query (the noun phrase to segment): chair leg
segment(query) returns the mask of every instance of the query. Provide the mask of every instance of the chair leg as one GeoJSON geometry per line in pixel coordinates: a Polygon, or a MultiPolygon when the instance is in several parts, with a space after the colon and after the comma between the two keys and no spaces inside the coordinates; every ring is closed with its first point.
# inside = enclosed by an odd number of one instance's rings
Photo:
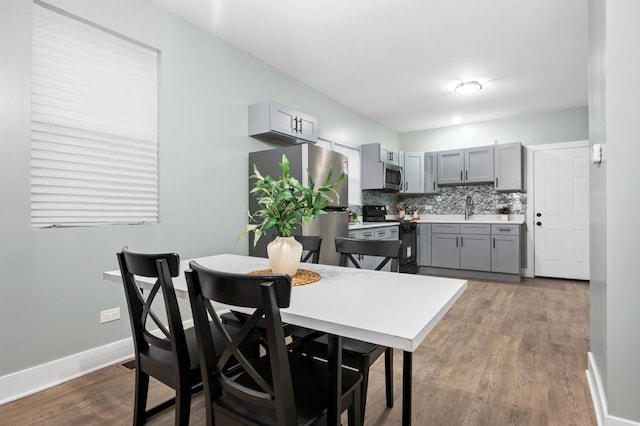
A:
{"type": "Polygon", "coordinates": [[[142,372],[138,365],[136,365],[135,372],[135,382],[134,411],[133,424],[136,426],[146,424],[146,408],[149,383],[149,375],[142,372]]]}
{"type": "Polygon", "coordinates": [[[361,373],[362,377],[362,383],[360,392],[361,408],[360,407],[362,422],[363,424],[366,410],[366,405],[368,384],[370,364],[370,358],[361,358],[357,363],[357,370],[361,373]]]}
{"type": "Polygon", "coordinates": [[[351,405],[348,410],[348,426],[362,426],[364,422],[364,417],[362,405],[361,392],[361,386],[355,386],[353,393],[353,401],[351,405]]]}
{"type": "Polygon", "coordinates": [[[191,398],[191,394],[190,390],[187,386],[181,385],[176,391],[175,422],[175,426],[187,426],[189,423],[190,410],[191,398]]]}
{"type": "Polygon", "coordinates": [[[386,403],[388,408],[392,408],[393,406],[393,349],[388,347],[385,351],[385,377],[386,399],[386,403]]]}
{"type": "Polygon", "coordinates": [[[176,390],[175,424],[177,426],[188,426],[189,422],[190,415],[191,395],[192,394],[191,389],[188,385],[180,384],[176,390]]]}

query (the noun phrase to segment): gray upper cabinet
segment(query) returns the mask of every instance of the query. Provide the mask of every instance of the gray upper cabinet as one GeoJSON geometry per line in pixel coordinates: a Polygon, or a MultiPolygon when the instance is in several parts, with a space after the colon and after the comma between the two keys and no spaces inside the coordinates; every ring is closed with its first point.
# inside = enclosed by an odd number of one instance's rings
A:
{"type": "Polygon", "coordinates": [[[455,184],[478,183],[493,182],[494,176],[494,159],[493,146],[483,146],[472,148],[437,152],[437,183],[440,185],[455,184]]]}
{"type": "Polygon", "coordinates": [[[521,191],[523,178],[522,165],[522,148],[520,142],[506,144],[494,145],[495,179],[494,185],[497,191],[521,191]]]}
{"type": "Polygon", "coordinates": [[[308,115],[291,108],[272,101],[266,101],[250,105],[248,112],[248,125],[249,135],[266,140],[284,143],[290,143],[294,144],[307,142],[316,143],[318,138],[318,126],[317,119],[308,115]]]}
{"type": "Polygon", "coordinates": [[[464,150],[452,150],[448,151],[442,151],[437,153],[437,182],[439,185],[452,184],[458,184],[463,183],[464,163],[464,150]]]}
{"type": "Polygon", "coordinates": [[[424,162],[425,154],[422,152],[405,152],[400,155],[402,161],[401,165],[403,168],[403,186],[401,192],[410,193],[423,193],[425,180],[424,176],[425,170],[424,162]]]}
{"type": "Polygon", "coordinates": [[[494,157],[493,146],[485,146],[481,147],[465,149],[465,182],[470,183],[493,182],[494,176],[494,157]]]}
{"type": "Polygon", "coordinates": [[[440,192],[438,187],[437,180],[437,152],[429,152],[424,154],[424,193],[429,194],[436,194],[440,192]]]}
{"type": "Polygon", "coordinates": [[[379,161],[386,163],[395,164],[393,165],[401,166],[400,159],[400,152],[391,148],[385,146],[381,144],[376,144],[379,145],[380,154],[380,158],[379,161]]]}

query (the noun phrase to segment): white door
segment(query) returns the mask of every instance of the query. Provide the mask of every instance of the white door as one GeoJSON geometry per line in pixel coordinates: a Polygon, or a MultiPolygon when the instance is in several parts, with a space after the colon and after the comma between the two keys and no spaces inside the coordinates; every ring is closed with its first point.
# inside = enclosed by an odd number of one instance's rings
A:
{"type": "Polygon", "coordinates": [[[533,202],[534,216],[534,274],[540,276],[585,280],[589,280],[589,147],[584,147],[534,151],[534,198],[533,202]]]}

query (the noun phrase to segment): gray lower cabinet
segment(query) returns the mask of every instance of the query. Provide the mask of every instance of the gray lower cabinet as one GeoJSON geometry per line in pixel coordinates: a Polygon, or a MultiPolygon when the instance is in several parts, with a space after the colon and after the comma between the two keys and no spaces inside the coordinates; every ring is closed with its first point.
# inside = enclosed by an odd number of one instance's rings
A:
{"type": "Polygon", "coordinates": [[[520,274],[520,237],[519,235],[520,225],[497,225],[493,224],[491,232],[492,247],[491,254],[491,271],[503,273],[520,274]]]}
{"type": "Polygon", "coordinates": [[[481,271],[491,271],[491,226],[487,224],[433,224],[431,237],[432,241],[431,266],[435,267],[481,271]]]}
{"type": "Polygon", "coordinates": [[[438,223],[432,225],[432,230],[431,239],[432,243],[431,258],[431,267],[451,268],[458,269],[460,262],[459,237],[460,225],[455,223],[438,223]]]}
{"type": "Polygon", "coordinates": [[[431,266],[432,240],[432,225],[428,223],[418,223],[418,266],[431,266]]]}
{"type": "Polygon", "coordinates": [[[491,268],[491,249],[490,235],[460,234],[460,269],[483,271],[489,271],[491,268]]]}
{"type": "Polygon", "coordinates": [[[450,268],[459,269],[460,260],[459,239],[459,233],[452,234],[438,233],[437,234],[433,228],[432,233],[432,248],[431,259],[432,267],[450,268]]]}

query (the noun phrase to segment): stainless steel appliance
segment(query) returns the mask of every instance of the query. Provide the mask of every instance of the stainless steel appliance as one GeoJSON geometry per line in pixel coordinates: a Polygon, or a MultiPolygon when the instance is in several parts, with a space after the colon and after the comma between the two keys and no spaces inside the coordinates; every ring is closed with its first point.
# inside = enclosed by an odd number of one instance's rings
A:
{"type": "MultiPolygon", "coordinates": [[[[309,184],[307,170],[310,172],[313,181],[321,183],[325,178],[332,167],[334,179],[343,171],[348,173],[348,159],[345,155],[310,144],[301,144],[293,146],[285,146],[249,154],[249,175],[253,174],[254,163],[263,176],[270,175],[275,178],[281,176],[281,169],[277,166],[282,159],[282,154],[286,155],[290,163],[290,173],[305,186],[309,184]]],[[[338,265],[339,257],[335,250],[335,237],[348,237],[348,213],[346,209],[348,205],[348,181],[346,177],[337,188],[338,198],[331,194],[334,199],[325,210],[327,214],[318,216],[306,226],[295,230],[293,235],[319,235],[323,238],[320,256],[320,264],[338,265]]],[[[254,249],[252,234],[249,239],[249,255],[254,256],[267,257],[266,247],[275,235],[275,230],[272,235],[263,236],[254,249]]],[[[249,194],[249,210],[252,214],[259,206],[254,196],[249,194]]],[[[249,190],[253,189],[253,179],[249,180],[249,190]]]]}
{"type": "MultiPolygon", "coordinates": [[[[400,262],[400,272],[407,273],[418,273],[417,256],[417,223],[409,220],[399,221],[399,238],[402,242],[400,262]]],[[[397,220],[386,220],[386,207],[383,205],[363,205],[363,222],[398,222],[397,220]]]]}

